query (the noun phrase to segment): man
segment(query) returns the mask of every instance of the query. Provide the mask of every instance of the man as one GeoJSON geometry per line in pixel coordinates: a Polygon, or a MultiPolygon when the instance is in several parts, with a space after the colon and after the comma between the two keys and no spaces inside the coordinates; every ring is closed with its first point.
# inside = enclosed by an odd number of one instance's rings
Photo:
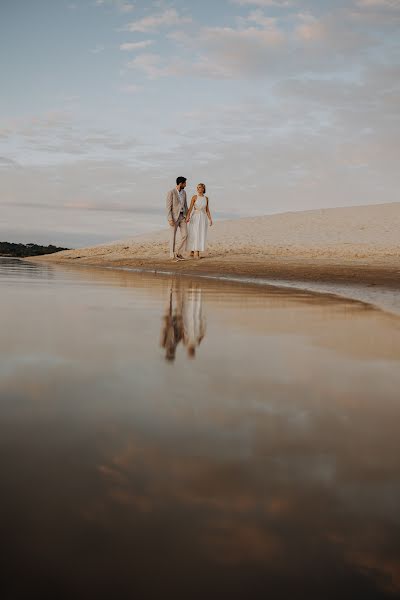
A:
{"type": "Polygon", "coordinates": [[[165,350],[165,357],[167,361],[171,362],[175,360],[176,352],[177,347],[183,338],[183,318],[184,296],[182,290],[179,285],[176,287],[171,280],[167,307],[163,319],[163,324],[161,332],[161,345],[165,350]]]}
{"type": "Polygon", "coordinates": [[[185,188],[186,186],[186,178],[182,177],[178,177],[176,181],[176,187],[169,191],[167,195],[166,205],[168,222],[170,226],[170,257],[173,261],[177,262],[184,259],[182,252],[186,245],[187,235],[187,230],[186,217],[188,210],[185,188]],[[179,228],[181,239],[179,245],[177,239],[177,232],[179,228]]]}

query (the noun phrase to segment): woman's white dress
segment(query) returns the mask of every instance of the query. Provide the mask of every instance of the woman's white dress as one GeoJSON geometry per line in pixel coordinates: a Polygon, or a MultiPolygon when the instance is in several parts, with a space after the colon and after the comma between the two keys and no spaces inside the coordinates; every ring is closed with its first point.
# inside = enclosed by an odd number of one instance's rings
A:
{"type": "Polygon", "coordinates": [[[190,218],[188,231],[187,248],[188,251],[204,251],[206,247],[206,243],[208,226],[208,218],[206,213],[207,201],[207,197],[197,195],[190,218]]]}
{"type": "Polygon", "coordinates": [[[202,308],[202,289],[200,288],[194,287],[189,289],[187,295],[183,309],[183,338],[184,344],[188,347],[196,348],[200,344],[206,333],[206,323],[202,308]]]}

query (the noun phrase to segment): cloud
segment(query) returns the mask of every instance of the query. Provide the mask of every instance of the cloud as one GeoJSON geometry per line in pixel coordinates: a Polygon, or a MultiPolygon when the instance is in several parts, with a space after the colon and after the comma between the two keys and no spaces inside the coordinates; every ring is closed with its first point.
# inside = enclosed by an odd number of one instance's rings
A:
{"type": "MultiPolygon", "coordinates": [[[[142,144],[139,139],[133,135],[119,134],[103,128],[92,127],[58,111],[52,111],[43,115],[36,115],[29,119],[13,120],[7,124],[8,136],[4,135],[4,142],[0,134],[0,155],[6,153],[10,159],[16,157],[25,165],[32,164],[41,165],[45,164],[52,165],[74,160],[78,157],[99,158],[106,159],[117,155],[122,158],[127,149],[134,156],[135,149],[142,144]],[[6,140],[12,136],[12,143],[6,140]]],[[[128,93],[137,92],[142,88],[138,87],[124,90],[128,93]]],[[[3,166],[7,166],[4,161],[3,166]]]]}
{"type": "Polygon", "coordinates": [[[200,76],[214,78],[243,78],[251,77],[254,73],[268,70],[268,66],[276,52],[285,43],[285,33],[272,22],[268,22],[261,28],[252,26],[242,29],[237,29],[229,27],[214,27],[202,29],[198,38],[200,47],[205,49],[191,66],[190,70],[200,76]]]}
{"type": "Polygon", "coordinates": [[[103,6],[108,5],[115,6],[120,12],[124,13],[128,13],[132,12],[135,8],[135,5],[129,2],[126,2],[122,0],[96,0],[95,3],[96,6],[103,6]]]}
{"type": "MultiPolygon", "coordinates": [[[[355,27],[349,12],[341,10],[317,16],[309,12],[295,12],[279,18],[271,18],[259,9],[238,20],[238,27],[203,27],[187,44],[194,58],[190,72],[202,77],[236,79],[266,79],[272,81],[277,78],[294,73],[337,73],[345,70],[354,69],[368,59],[368,52],[376,52],[381,43],[370,25],[355,27]]],[[[185,39],[181,38],[178,43],[185,44],[185,39]]]]}
{"type": "Polygon", "coordinates": [[[222,47],[227,43],[236,60],[241,51],[246,52],[246,47],[252,46],[265,47],[275,46],[281,44],[285,39],[285,33],[277,27],[274,20],[270,19],[266,19],[263,23],[263,28],[250,27],[243,29],[236,29],[228,27],[215,27],[204,29],[201,33],[201,40],[211,44],[214,47],[222,47]],[[234,47],[237,43],[240,47],[238,52],[234,52],[234,47]]]}
{"type": "Polygon", "coordinates": [[[147,53],[145,54],[141,54],[136,57],[132,60],[128,62],[127,66],[130,68],[137,69],[141,71],[150,79],[156,79],[166,75],[165,69],[160,66],[162,61],[161,55],[153,53],[147,53]]]}
{"type": "Polygon", "coordinates": [[[161,28],[166,27],[171,27],[186,24],[191,22],[191,18],[189,17],[180,16],[176,10],[177,9],[169,8],[163,12],[148,16],[128,24],[127,29],[132,32],[141,32],[143,33],[151,31],[157,31],[161,28]]]}
{"type": "Polygon", "coordinates": [[[0,128],[0,140],[5,140],[12,136],[14,132],[13,131],[12,127],[4,127],[4,126],[0,128]]]}
{"type": "Polygon", "coordinates": [[[134,84],[126,84],[128,85],[121,86],[120,89],[121,92],[129,94],[135,94],[143,90],[143,86],[138,85],[134,84]]]}
{"type": "Polygon", "coordinates": [[[370,7],[374,8],[387,9],[400,10],[400,0],[357,0],[357,5],[361,7],[370,8],[370,7]]]}
{"type": "Polygon", "coordinates": [[[118,5],[119,10],[124,13],[129,13],[133,11],[135,7],[133,6],[135,5],[125,2],[120,2],[118,5]]]}
{"type": "Polygon", "coordinates": [[[71,123],[71,113],[66,110],[50,110],[42,114],[32,115],[29,117],[17,118],[13,118],[3,121],[0,131],[0,139],[2,138],[6,139],[12,136],[32,136],[58,129],[64,127],[68,127],[71,123]]]}
{"type": "Polygon", "coordinates": [[[152,79],[185,75],[189,77],[216,79],[273,79],[281,77],[282,73],[288,74],[305,72],[331,74],[345,69],[356,68],[357,61],[365,61],[366,53],[377,48],[380,44],[371,23],[354,27],[354,21],[357,17],[353,10],[340,6],[337,10],[315,14],[309,11],[301,12],[297,11],[273,17],[259,8],[251,10],[245,15],[236,18],[236,26],[203,26],[190,33],[178,29],[167,34],[168,39],[176,44],[177,49],[166,55],[146,54],[130,62],[129,67],[139,69],[148,77],[152,79]]]}
{"type": "Polygon", "coordinates": [[[271,56],[270,51],[281,46],[285,41],[285,33],[278,28],[275,20],[264,17],[260,14],[254,12],[248,18],[257,25],[239,29],[228,27],[214,27],[202,28],[196,36],[189,36],[183,35],[179,32],[172,32],[168,37],[187,48],[194,54],[193,60],[181,52],[166,58],[159,54],[151,53],[141,54],[128,63],[128,67],[140,70],[150,79],[183,75],[227,79],[243,75],[247,76],[258,69],[265,69],[265,61],[271,56]]]}
{"type": "MultiPolygon", "coordinates": [[[[185,76],[192,78],[202,78],[218,80],[257,80],[274,81],[282,76],[305,72],[311,73],[334,74],[346,70],[355,70],[368,59],[369,53],[378,52],[382,45],[375,29],[376,23],[381,22],[387,27],[395,27],[396,18],[392,11],[367,10],[357,7],[357,0],[342,0],[330,11],[316,11],[315,3],[310,0],[301,3],[273,2],[282,6],[292,6],[293,10],[282,14],[265,10],[272,2],[261,0],[231,0],[235,4],[250,7],[247,14],[236,17],[236,25],[206,25],[187,31],[179,27],[167,33],[167,38],[176,46],[166,54],[145,53],[130,62],[128,68],[137,69],[150,79],[185,76]]],[[[133,29],[144,31],[159,27],[163,22],[172,24],[179,16],[173,8],[157,15],[150,16],[130,24],[133,29]]],[[[392,5],[393,0],[358,0],[365,2],[378,3],[383,6],[392,5]]]]}
{"type": "Polygon", "coordinates": [[[242,20],[247,23],[249,22],[253,23],[258,26],[265,29],[272,28],[276,27],[277,22],[276,18],[267,17],[263,11],[259,9],[251,11],[247,17],[242,20]]]}
{"type": "Polygon", "coordinates": [[[145,48],[153,44],[153,40],[142,40],[144,41],[134,42],[130,42],[124,43],[120,45],[120,50],[127,51],[133,51],[145,48]]]}
{"type": "Polygon", "coordinates": [[[306,14],[304,15],[299,15],[299,19],[301,23],[296,27],[295,31],[299,38],[307,42],[319,41],[324,39],[327,34],[327,30],[323,23],[318,19],[311,15],[306,14]]]}
{"type": "Polygon", "coordinates": [[[248,5],[262,7],[286,7],[293,6],[294,2],[287,0],[230,0],[234,4],[244,6],[248,5]]]}
{"type": "Polygon", "coordinates": [[[0,169],[11,168],[21,168],[21,165],[16,161],[7,157],[1,156],[0,157],[0,169]]]}
{"type": "Polygon", "coordinates": [[[349,11],[350,18],[354,21],[358,21],[360,24],[377,28],[381,26],[393,30],[397,36],[398,34],[398,28],[400,21],[400,0],[356,0],[352,11],[349,11]]]}

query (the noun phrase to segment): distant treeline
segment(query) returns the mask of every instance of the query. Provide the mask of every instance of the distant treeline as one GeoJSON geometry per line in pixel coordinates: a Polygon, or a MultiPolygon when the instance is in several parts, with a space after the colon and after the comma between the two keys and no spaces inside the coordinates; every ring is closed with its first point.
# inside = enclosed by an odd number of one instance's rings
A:
{"type": "Polygon", "coordinates": [[[0,242],[0,256],[24,257],[42,255],[49,254],[65,250],[69,250],[67,248],[58,247],[53,245],[43,246],[37,244],[31,243],[26,244],[18,243],[0,242]]]}

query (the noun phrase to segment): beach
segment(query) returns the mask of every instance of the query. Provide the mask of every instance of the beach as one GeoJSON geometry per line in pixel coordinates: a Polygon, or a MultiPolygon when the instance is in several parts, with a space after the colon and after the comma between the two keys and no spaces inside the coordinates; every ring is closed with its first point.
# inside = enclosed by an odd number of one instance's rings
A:
{"type": "Polygon", "coordinates": [[[217,222],[209,230],[209,243],[207,251],[201,260],[191,259],[176,263],[169,260],[168,245],[168,227],[152,234],[140,235],[124,241],[68,251],[33,259],[43,261],[180,274],[194,276],[238,279],[244,281],[284,284],[343,294],[347,290],[352,298],[351,288],[357,287],[361,290],[357,297],[379,304],[383,291],[389,300],[387,307],[397,308],[397,292],[400,287],[400,202],[393,203],[286,213],[217,222]]]}

